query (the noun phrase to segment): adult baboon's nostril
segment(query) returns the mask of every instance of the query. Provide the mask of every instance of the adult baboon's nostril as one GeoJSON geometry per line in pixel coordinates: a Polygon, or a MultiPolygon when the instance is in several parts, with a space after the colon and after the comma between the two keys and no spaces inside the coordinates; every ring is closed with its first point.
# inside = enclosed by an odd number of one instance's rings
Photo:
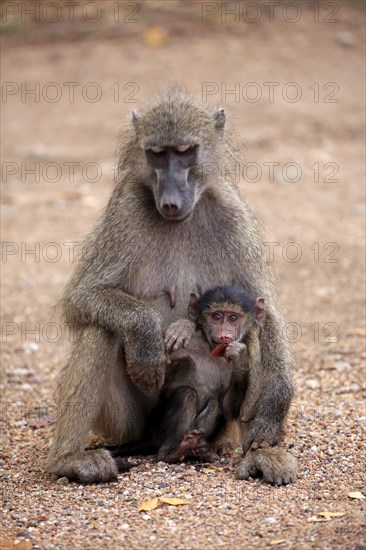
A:
{"type": "Polygon", "coordinates": [[[177,213],[179,209],[179,206],[176,204],[172,202],[168,203],[166,203],[162,204],[162,209],[165,215],[173,215],[177,213]]]}

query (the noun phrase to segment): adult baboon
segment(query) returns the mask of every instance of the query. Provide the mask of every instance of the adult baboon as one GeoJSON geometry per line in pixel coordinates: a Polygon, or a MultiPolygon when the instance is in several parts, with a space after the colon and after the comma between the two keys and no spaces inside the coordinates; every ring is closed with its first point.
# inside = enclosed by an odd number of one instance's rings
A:
{"type": "MultiPolygon", "coordinates": [[[[265,321],[260,333],[261,369],[256,369],[252,386],[255,390],[244,396],[242,411],[247,427],[243,440],[243,450],[276,445],[282,438],[285,419],[294,391],[290,356],[282,334],[283,320],[278,308],[275,287],[265,257],[255,216],[229,179],[243,159],[233,134],[225,127],[224,109],[210,111],[179,90],[174,89],[161,96],[142,114],[133,113],[132,124],[120,149],[118,180],[103,218],[87,239],[83,255],[65,291],[62,305],[67,322],[80,328],[69,362],[58,378],[58,418],[48,461],[50,472],[87,483],[117,479],[117,467],[109,452],[104,449],[84,451],[85,436],[91,427],[117,444],[141,438],[147,416],[157,402],[158,389],[162,387],[167,360],[163,335],[170,323],[187,315],[187,296],[222,284],[245,288],[254,296],[264,296],[267,304],[265,321]]],[[[286,462],[279,460],[278,476],[286,476],[286,462]]]]}

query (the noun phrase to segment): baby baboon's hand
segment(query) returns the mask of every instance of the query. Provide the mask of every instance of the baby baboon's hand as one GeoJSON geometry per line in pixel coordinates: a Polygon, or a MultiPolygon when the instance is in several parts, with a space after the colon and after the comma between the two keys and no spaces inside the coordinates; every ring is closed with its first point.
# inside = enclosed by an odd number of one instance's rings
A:
{"type": "Polygon", "coordinates": [[[247,353],[247,346],[243,343],[242,343],[234,341],[229,343],[225,351],[225,359],[229,362],[234,361],[232,360],[237,360],[243,356],[247,353]]]}
{"type": "Polygon", "coordinates": [[[195,323],[188,319],[178,319],[169,325],[166,331],[164,338],[166,352],[170,352],[175,351],[181,347],[186,347],[195,331],[195,323]]]}

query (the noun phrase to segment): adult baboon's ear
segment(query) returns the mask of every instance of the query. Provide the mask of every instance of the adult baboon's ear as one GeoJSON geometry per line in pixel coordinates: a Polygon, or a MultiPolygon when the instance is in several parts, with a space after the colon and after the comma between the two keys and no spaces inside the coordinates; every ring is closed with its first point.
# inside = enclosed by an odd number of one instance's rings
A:
{"type": "Polygon", "coordinates": [[[140,117],[139,113],[137,111],[133,110],[132,115],[132,121],[135,128],[136,130],[137,128],[140,117]]]}
{"type": "Polygon", "coordinates": [[[223,133],[226,119],[224,108],[221,107],[215,111],[213,116],[214,120],[215,129],[220,133],[222,134],[223,133]]]}

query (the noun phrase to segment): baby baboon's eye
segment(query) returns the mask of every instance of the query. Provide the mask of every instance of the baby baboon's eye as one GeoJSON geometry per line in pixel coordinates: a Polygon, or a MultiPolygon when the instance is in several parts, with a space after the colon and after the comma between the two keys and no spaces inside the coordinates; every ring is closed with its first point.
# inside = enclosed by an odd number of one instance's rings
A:
{"type": "Polygon", "coordinates": [[[219,313],[214,313],[213,312],[212,317],[215,321],[220,321],[222,319],[222,315],[219,313]]]}
{"type": "Polygon", "coordinates": [[[229,321],[232,322],[236,322],[238,319],[238,315],[233,314],[229,316],[229,321]]]}

